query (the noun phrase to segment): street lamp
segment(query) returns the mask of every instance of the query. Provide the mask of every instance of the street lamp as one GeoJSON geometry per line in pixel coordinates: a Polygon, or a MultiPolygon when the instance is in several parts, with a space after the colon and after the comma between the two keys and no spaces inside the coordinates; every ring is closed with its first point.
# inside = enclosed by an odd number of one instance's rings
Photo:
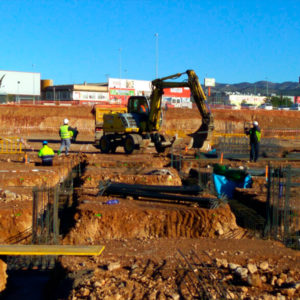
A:
{"type": "Polygon", "coordinates": [[[122,58],[121,54],[122,48],[119,48],[119,65],[120,79],[122,78],[122,58]]]}
{"type": "Polygon", "coordinates": [[[33,104],[35,104],[35,84],[34,69],[35,65],[33,63],[32,66],[32,73],[33,87],[33,104]]]}
{"type": "Polygon", "coordinates": [[[19,88],[20,82],[21,81],[17,81],[18,86],[17,84],[18,88],[18,98],[16,99],[18,99],[17,103],[20,103],[20,94],[19,96],[20,92],[19,88]]]}
{"type": "Polygon", "coordinates": [[[158,45],[159,47],[158,42],[158,33],[155,33],[156,45],[156,78],[158,78],[158,68],[159,58],[158,55],[159,57],[158,45]]]}

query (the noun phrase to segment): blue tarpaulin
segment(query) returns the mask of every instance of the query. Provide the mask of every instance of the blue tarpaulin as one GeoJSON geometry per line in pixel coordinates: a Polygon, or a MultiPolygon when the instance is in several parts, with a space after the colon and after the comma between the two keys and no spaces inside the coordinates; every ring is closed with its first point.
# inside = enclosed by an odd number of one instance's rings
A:
{"type": "Polygon", "coordinates": [[[241,181],[235,181],[227,179],[226,177],[222,175],[218,175],[214,173],[213,174],[213,178],[216,191],[219,197],[226,195],[228,199],[232,199],[234,190],[236,187],[243,188],[250,188],[252,185],[252,179],[250,175],[248,175],[241,181]]]}

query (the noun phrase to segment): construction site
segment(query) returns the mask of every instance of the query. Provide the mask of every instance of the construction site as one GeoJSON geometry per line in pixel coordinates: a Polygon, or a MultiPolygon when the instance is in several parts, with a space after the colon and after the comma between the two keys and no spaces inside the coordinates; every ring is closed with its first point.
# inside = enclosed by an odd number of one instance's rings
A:
{"type": "Polygon", "coordinates": [[[1,258],[0,279],[1,299],[234,299],[300,299],[300,202],[298,197],[300,186],[300,113],[296,111],[276,111],[216,109],[211,111],[214,124],[208,143],[197,149],[191,147],[185,136],[196,131],[203,122],[203,118],[197,109],[170,108],[164,111],[160,131],[171,138],[176,136],[176,141],[163,151],[151,142],[143,149],[130,148],[127,138],[123,148],[119,140],[111,138],[95,143],[95,110],[90,106],[2,105],[0,109],[0,246],[1,258]],[[45,139],[56,154],[60,146],[59,128],[67,117],[71,126],[77,128],[78,136],[71,146],[69,155],[55,155],[52,166],[43,166],[37,154],[45,139]],[[214,174],[219,167],[251,178],[251,186],[234,186],[231,197],[218,192],[215,185],[214,174]],[[249,137],[244,133],[245,125],[257,121],[262,131],[260,154],[258,162],[249,162],[249,137]]]}

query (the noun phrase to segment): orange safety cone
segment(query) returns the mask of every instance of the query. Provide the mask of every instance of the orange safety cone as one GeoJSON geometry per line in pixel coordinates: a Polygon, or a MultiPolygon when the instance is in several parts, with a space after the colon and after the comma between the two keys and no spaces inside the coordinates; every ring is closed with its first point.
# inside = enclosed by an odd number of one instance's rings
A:
{"type": "Polygon", "coordinates": [[[28,156],[26,152],[24,158],[24,163],[27,164],[28,162],[28,156]]]}
{"type": "Polygon", "coordinates": [[[220,164],[224,163],[223,162],[223,151],[221,154],[220,160],[220,164]]]}

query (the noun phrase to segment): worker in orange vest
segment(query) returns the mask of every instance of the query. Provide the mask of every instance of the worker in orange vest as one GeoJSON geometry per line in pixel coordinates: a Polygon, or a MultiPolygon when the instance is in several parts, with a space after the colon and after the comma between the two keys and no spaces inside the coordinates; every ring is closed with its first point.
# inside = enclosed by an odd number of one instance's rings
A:
{"type": "Polygon", "coordinates": [[[144,107],[146,106],[143,104],[141,104],[140,107],[140,113],[148,113],[148,107],[144,107]]]}

